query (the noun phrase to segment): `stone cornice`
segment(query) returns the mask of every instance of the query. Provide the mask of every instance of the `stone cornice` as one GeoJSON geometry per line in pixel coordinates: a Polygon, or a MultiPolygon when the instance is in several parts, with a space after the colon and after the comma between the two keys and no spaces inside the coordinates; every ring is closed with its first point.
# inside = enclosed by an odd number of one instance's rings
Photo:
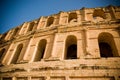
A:
{"type": "Polygon", "coordinates": [[[49,35],[53,34],[57,32],[57,27],[55,25],[54,27],[50,27],[42,29],[37,30],[34,35],[34,37],[45,36],[45,35],[49,35]]]}
{"type": "Polygon", "coordinates": [[[33,35],[19,35],[21,36],[17,36],[14,41],[14,42],[25,41],[23,40],[28,40],[33,37],[31,36],[33,35]]]}

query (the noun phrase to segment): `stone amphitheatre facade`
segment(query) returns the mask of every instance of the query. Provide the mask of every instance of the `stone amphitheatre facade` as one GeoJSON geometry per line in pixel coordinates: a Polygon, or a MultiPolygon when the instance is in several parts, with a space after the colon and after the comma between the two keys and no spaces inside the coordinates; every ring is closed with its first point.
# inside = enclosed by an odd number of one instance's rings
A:
{"type": "Polygon", "coordinates": [[[61,11],[57,14],[55,14],[48,16],[42,16],[38,19],[28,22],[23,23],[23,24],[12,29],[3,34],[0,35],[0,80],[120,80],[120,6],[106,6],[108,7],[88,8],[83,8],[79,10],[74,10],[66,12],[61,11]]]}

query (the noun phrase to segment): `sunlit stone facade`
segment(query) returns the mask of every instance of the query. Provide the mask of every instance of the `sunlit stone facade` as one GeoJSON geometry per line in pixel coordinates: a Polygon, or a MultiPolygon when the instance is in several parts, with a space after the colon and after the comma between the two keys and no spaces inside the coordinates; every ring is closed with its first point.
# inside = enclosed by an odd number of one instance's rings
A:
{"type": "Polygon", "coordinates": [[[0,80],[120,80],[120,7],[118,6],[106,6],[108,7],[90,8],[83,8],[79,10],[74,10],[66,12],[62,11],[57,14],[55,14],[48,16],[42,16],[38,19],[28,22],[23,23],[23,24],[12,29],[5,33],[0,35],[0,80]]]}

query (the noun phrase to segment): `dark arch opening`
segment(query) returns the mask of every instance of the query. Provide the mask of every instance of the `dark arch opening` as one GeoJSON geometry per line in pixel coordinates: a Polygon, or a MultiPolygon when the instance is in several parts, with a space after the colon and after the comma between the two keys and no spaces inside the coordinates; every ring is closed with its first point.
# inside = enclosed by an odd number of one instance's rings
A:
{"type": "Polygon", "coordinates": [[[77,40],[75,36],[74,36],[71,35],[67,37],[66,42],[66,46],[65,44],[66,48],[65,50],[66,52],[65,56],[66,54],[65,58],[68,59],[77,59],[77,40]]]}
{"type": "Polygon", "coordinates": [[[34,22],[31,22],[29,26],[28,31],[32,31],[34,26],[34,22]]]}
{"type": "Polygon", "coordinates": [[[17,48],[13,57],[11,63],[13,63],[13,64],[17,63],[17,62],[19,58],[19,56],[22,50],[23,46],[23,44],[19,44],[17,47],[17,48]]]}
{"type": "Polygon", "coordinates": [[[70,13],[69,16],[68,22],[77,22],[77,14],[75,13],[70,13]]]}
{"type": "Polygon", "coordinates": [[[49,17],[47,21],[47,27],[53,24],[54,20],[54,17],[49,17]]]}
{"type": "Polygon", "coordinates": [[[99,43],[99,48],[101,57],[114,57],[119,56],[118,53],[114,40],[114,37],[109,33],[104,32],[100,34],[98,38],[98,43],[99,41],[98,45],[99,43]]]}
{"type": "Polygon", "coordinates": [[[113,57],[112,50],[109,44],[104,42],[100,42],[99,44],[100,52],[101,57],[113,57]]]}
{"type": "Polygon", "coordinates": [[[46,46],[47,42],[45,39],[42,39],[39,43],[38,45],[37,52],[35,56],[34,62],[35,61],[40,61],[44,56],[46,46]]]}
{"type": "Polygon", "coordinates": [[[96,9],[95,11],[94,9],[93,16],[94,17],[100,17],[104,19],[106,18],[106,16],[103,10],[101,9],[96,9]]]}
{"type": "Polygon", "coordinates": [[[77,57],[77,45],[75,44],[73,44],[69,46],[67,50],[67,59],[76,59],[77,57]]]}

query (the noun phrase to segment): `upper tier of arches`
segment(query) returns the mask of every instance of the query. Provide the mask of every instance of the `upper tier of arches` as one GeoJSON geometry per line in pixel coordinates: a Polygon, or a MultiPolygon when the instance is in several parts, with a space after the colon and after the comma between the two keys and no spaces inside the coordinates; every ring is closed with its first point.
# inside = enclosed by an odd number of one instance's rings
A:
{"type": "Polygon", "coordinates": [[[98,23],[102,21],[105,22],[105,21],[114,20],[120,19],[120,7],[110,6],[103,8],[81,8],[83,9],[67,12],[61,12],[58,14],[53,15],[45,17],[43,16],[36,20],[28,22],[26,22],[21,25],[17,27],[12,29],[5,33],[0,36],[0,40],[4,41],[5,40],[10,40],[14,38],[16,36],[21,35],[25,34],[24,35],[33,31],[46,28],[54,26],[62,25],[67,24],[67,25],[70,24],[75,24],[79,23],[80,24],[85,21],[89,21],[94,23],[98,23]]]}

